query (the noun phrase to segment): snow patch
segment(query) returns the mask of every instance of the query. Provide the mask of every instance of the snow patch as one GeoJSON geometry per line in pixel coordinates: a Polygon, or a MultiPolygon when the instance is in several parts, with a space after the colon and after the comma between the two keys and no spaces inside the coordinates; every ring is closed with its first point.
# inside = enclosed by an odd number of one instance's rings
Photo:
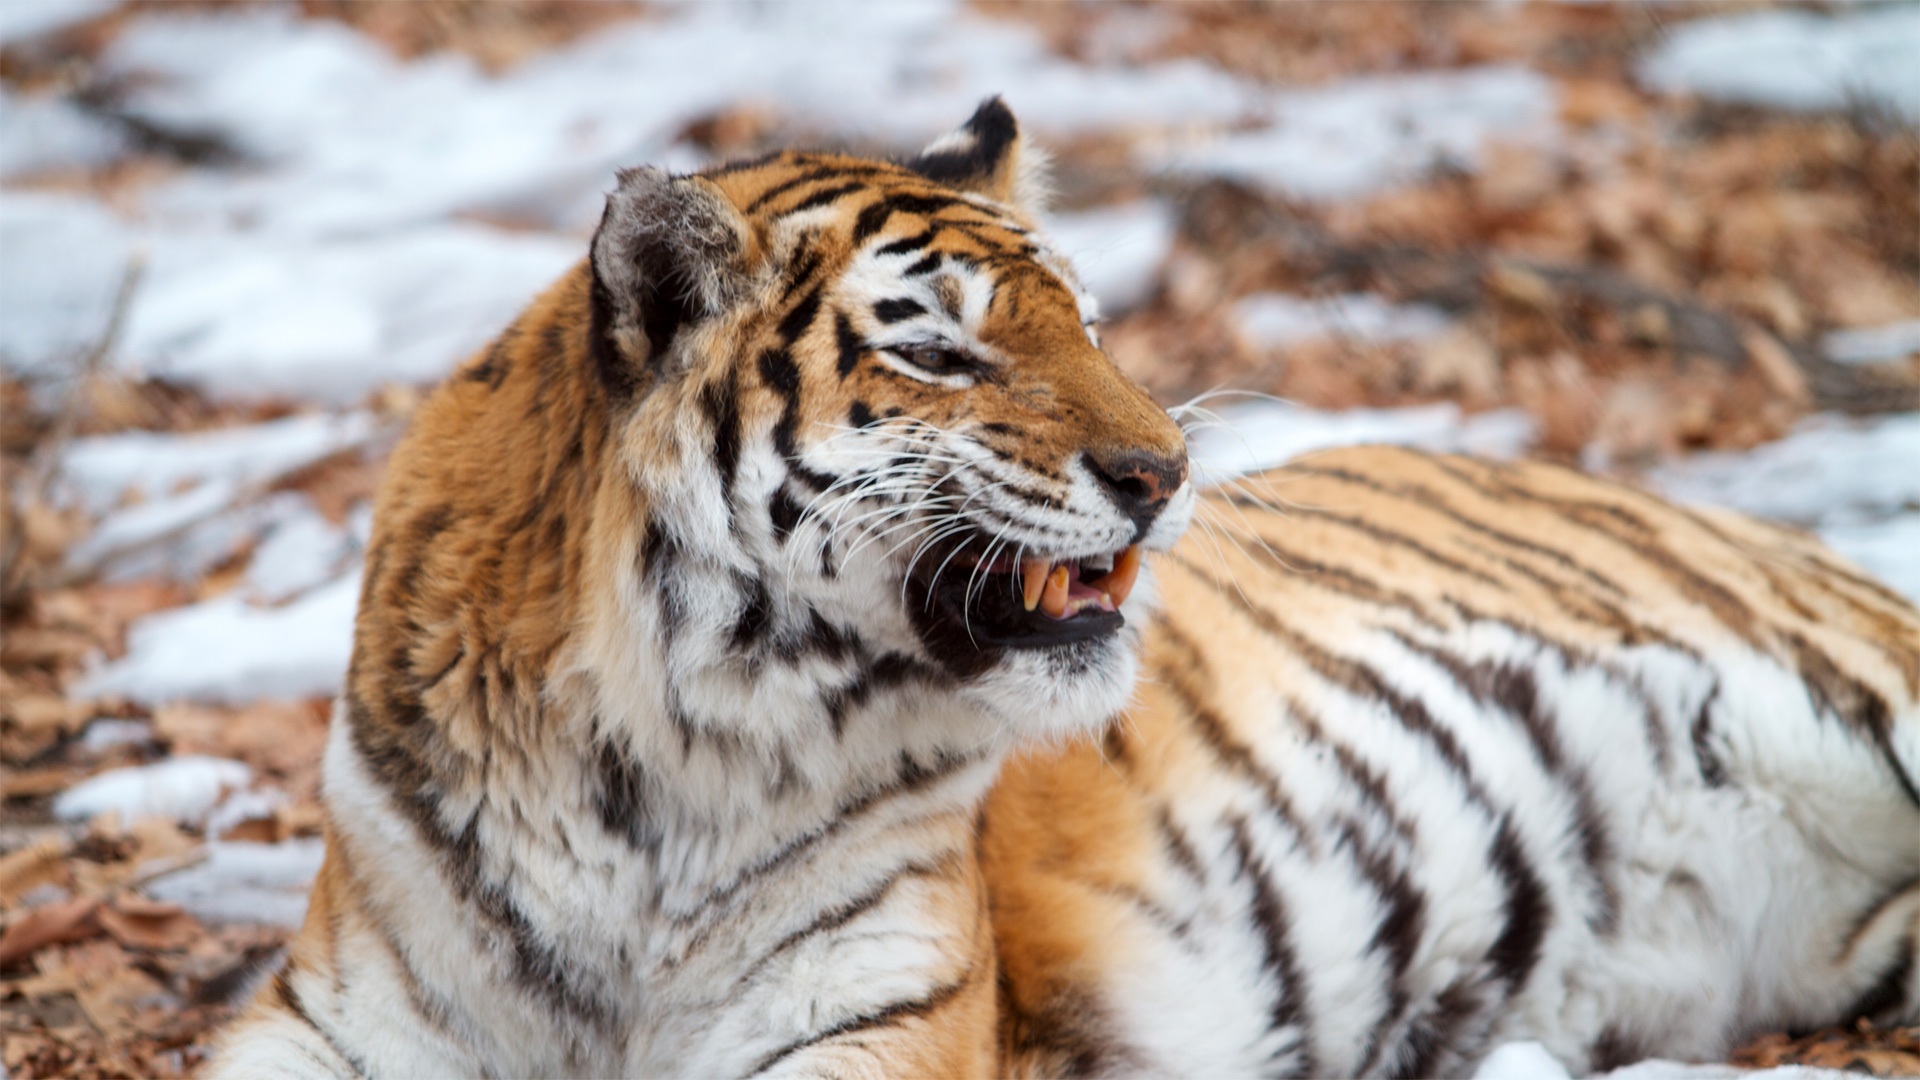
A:
{"type": "Polygon", "coordinates": [[[1676,501],[1725,507],[1814,529],[1835,551],[1920,605],[1920,411],[1859,420],[1830,415],[1812,417],[1783,439],[1743,452],[1713,452],[1694,455],[1655,469],[1647,478],[1652,487],[1676,501]]]}
{"type": "Polygon", "coordinates": [[[1272,100],[1269,127],[1230,135],[1191,147],[1148,154],[1148,161],[1177,174],[1220,176],[1296,199],[1323,201],[1364,196],[1416,178],[1440,164],[1476,170],[1489,142],[1545,143],[1556,135],[1557,94],[1553,83],[1535,71],[1511,66],[1493,66],[1467,70],[1358,77],[1318,89],[1281,93],[1272,100]]]}
{"type": "Polygon", "coordinates": [[[1178,229],[1173,210],[1161,200],[1142,201],[1052,217],[1047,229],[1056,249],[1070,258],[1084,286],[1099,300],[1103,314],[1114,315],[1141,305],[1149,299],[1178,229]]]}
{"type": "Polygon", "coordinates": [[[1807,11],[1779,10],[1699,19],[1671,29],[1638,66],[1641,81],[1665,92],[1692,92],[1723,101],[1802,111],[1839,110],[1862,104],[1877,105],[1912,123],[1920,122],[1920,6],[1885,4],[1830,16],[1807,11]]]}
{"type": "Polygon", "coordinates": [[[1317,339],[1332,338],[1373,344],[1417,340],[1437,336],[1451,327],[1451,321],[1443,310],[1426,304],[1394,305],[1371,293],[1352,293],[1320,299],[1308,299],[1276,293],[1257,293],[1241,299],[1232,306],[1239,333],[1249,344],[1260,349],[1282,348],[1317,339]]]}
{"type": "Polygon", "coordinates": [[[325,843],[317,838],[296,838],[273,844],[210,841],[204,861],[146,883],[143,890],[154,899],[179,904],[198,919],[211,923],[250,922],[297,928],[304,918],[308,893],[324,859],[325,843]]]}
{"type": "Polygon", "coordinates": [[[1823,354],[1832,362],[1851,365],[1869,365],[1899,361],[1920,354],[1920,319],[1911,319],[1875,327],[1832,331],[1822,336],[1820,343],[1823,354]]]}
{"type": "Polygon", "coordinates": [[[1464,417],[1457,405],[1449,403],[1394,409],[1317,410],[1278,400],[1239,403],[1215,410],[1219,422],[1194,429],[1189,438],[1189,451],[1196,476],[1214,482],[1276,466],[1314,451],[1343,446],[1373,443],[1413,446],[1436,451],[1456,451],[1503,457],[1517,456],[1535,441],[1534,421],[1520,409],[1502,409],[1464,417]]]}
{"type": "Polygon", "coordinates": [[[354,549],[354,540],[346,527],[335,526],[303,499],[302,504],[281,519],[254,552],[246,570],[246,583],[251,601],[267,604],[279,603],[333,579],[354,549]]]}
{"type": "Polygon", "coordinates": [[[60,29],[87,20],[114,8],[120,0],[5,0],[0,6],[0,42],[11,44],[60,29]]]}
{"type": "Polygon", "coordinates": [[[252,771],[242,762],[190,754],[144,765],[109,770],[74,785],[54,800],[53,813],[63,820],[87,820],[107,812],[117,812],[125,822],[142,817],[160,817],[197,825],[232,791],[246,787],[252,780],[252,771]]]}
{"type": "Polygon", "coordinates": [[[0,190],[0,368],[16,374],[43,376],[56,373],[103,338],[118,290],[134,252],[133,234],[115,215],[95,201],[71,196],[0,190]]]}
{"type": "Polygon", "coordinates": [[[267,485],[337,452],[366,444],[380,429],[378,422],[369,412],[337,414],[315,413],[214,431],[179,434],[132,432],[76,439],[69,443],[60,462],[60,491],[64,498],[96,514],[108,509],[132,495],[148,499],[163,498],[188,487],[220,481],[235,487],[267,485]]]}
{"type": "Polygon", "coordinates": [[[1664,466],[1648,474],[1651,485],[1680,502],[1717,505],[1804,526],[1814,526],[1920,508],[1920,413],[1903,413],[1859,421],[1831,415],[1811,418],[1786,437],[1744,452],[1704,452],[1664,466]]]}
{"type": "Polygon", "coordinates": [[[578,239],[508,232],[470,223],[447,222],[371,237],[312,241],[296,238],[156,236],[150,278],[130,310],[124,351],[130,365],[228,397],[293,397],[345,404],[388,382],[434,382],[496,335],[536,293],[584,256],[585,244],[578,239]]]}
{"type": "Polygon", "coordinates": [[[354,615],[360,587],[357,571],[318,588],[280,608],[255,608],[234,592],[200,603],[157,613],[136,621],[128,631],[128,654],[88,676],[74,692],[83,698],[113,695],[152,705],[182,699],[238,704],[266,698],[287,699],[329,695],[339,690],[350,655],[354,615]]]}
{"type": "Polygon", "coordinates": [[[126,154],[132,147],[124,129],[80,108],[65,97],[19,94],[0,86],[0,177],[9,178],[58,169],[87,169],[100,167],[126,154]]]}

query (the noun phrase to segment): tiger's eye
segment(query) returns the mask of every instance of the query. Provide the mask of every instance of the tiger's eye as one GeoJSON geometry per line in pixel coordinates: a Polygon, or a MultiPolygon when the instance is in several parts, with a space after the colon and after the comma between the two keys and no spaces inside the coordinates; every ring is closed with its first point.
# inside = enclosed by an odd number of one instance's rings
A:
{"type": "Polygon", "coordinates": [[[965,370],[971,366],[970,358],[960,351],[941,345],[924,345],[902,348],[899,353],[909,362],[930,373],[941,374],[965,370]]]}

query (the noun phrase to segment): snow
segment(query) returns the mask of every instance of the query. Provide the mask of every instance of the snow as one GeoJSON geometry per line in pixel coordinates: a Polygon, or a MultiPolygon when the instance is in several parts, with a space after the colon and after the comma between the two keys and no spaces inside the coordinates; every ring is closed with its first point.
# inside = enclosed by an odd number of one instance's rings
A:
{"type": "Polygon", "coordinates": [[[0,178],[11,178],[50,170],[97,168],[125,155],[131,144],[124,129],[94,114],[86,112],[64,97],[20,94],[0,86],[0,178]]]}
{"type": "Polygon", "coordinates": [[[54,799],[53,812],[63,820],[88,820],[106,812],[118,813],[124,822],[143,817],[160,817],[199,825],[230,791],[246,787],[252,780],[252,771],[242,762],[197,755],[174,757],[150,764],[109,770],[74,785],[54,799]]]}
{"type": "Polygon", "coordinates": [[[497,334],[533,296],[585,254],[580,239],[510,232],[466,222],[444,222],[365,237],[310,239],[155,234],[149,282],[132,305],[122,352],[128,366],[235,398],[286,397],[340,404],[353,402],[385,383],[434,381],[497,334]]]}
{"type": "Polygon", "coordinates": [[[114,8],[119,0],[4,0],[0,5],[0,42],[10,44],[48,33],[91,18],[114,8]]]}
{"type": "Polygon", "coordinates": [[[1173,209],[1160,199],[1141,201],[1052,217],[1046,230],[1059,250],[1071,259],[1083,285],[1099,300],[1103,314],[1111,316],[1139,306],[1150,298],[1178,228],[1173,209]]]}
{"type": "Polygon", "coordinates": [[[1499,1046],[1481,1062],[1474,1074],[1474,1080],[1570,1080],[1571,1073],[1537,1041],[1507,1043],[1499,1046]]]}
{"type": "Polygon", "coordinates": [[[1723,101],[1803,111],[1840,110],[1860,104],[1876,106],[1914,123],[1920,122],[1920,6],[1876,4],[1832,16],[1797,10],[1776,10],[1699,19],[1670,29],[1664,41],[1640,62],[1639,75],[1649,87],[1668,92],[1692,92],[1723,101]]]}
{"type": "Polygon", "coordinates": [[[1555,136],[1556,93],[1553,82],[1533,71],[1511,66],[1491,66],[1464,70],[1357,77],[1324,88],[1278,93],[1270,103],[1270,125],[1176,149],[1151,152],[1147,160],[1177,174],[1221,176],[1293,198],[1318,201],[1355,198],[1416,178],[1440,163],[1468,170],[1477,168],[1489,142],[1544,143],[1555,136]]]}
{"type": "Polygon", "coordinates": [[[1820,343],[1823,354],[1836,363],[1855,365],[1870,365],[1904,360],[1920,353],[1920,319],[1909,319],[1879,326],[1832,331],[1822,336],[1820,343]]]}
{"type": "Polygon", "coordinates": [[[180,184],[162,204],[176,211],[245,213],[257,220],[314,231],[391,227],[477,207],[508,208],[559,224],[590,225],[598,207],[581,199],[603,189],[615,165],[662,159],[690,121],[738,102],[769,103],[802,127],[846,137],[920,143],[960,122],[984,97],[1003,92],[1028,127],[1046,133],[1237,119],[1257,105],[1259,89],[1193,61],[1130,67],[1091,67],[1055,57],[1031,29],[959,15],[950,4],[690,5],[646,21],[616,27],[518,67],[510,78],[490,79],[464,58],[441,55],[403,65],[351,30],[270,11],[135,20],[108,53],[103,66],[112,74],[150,79],[129,103],[136,115],[165,126],[215,132],[274,168],[247,183],[180,184]]]}
{"type": "MultiPolygon", "coordinates": [[[[1798,1066],[1787,1066],[1758,1070],[1750,1070],[1718,1063],[1688,1063],[1657,1059],[1648,1060],[1596,1075],[1614,1080],[1770,1080],[1838,1080],[1851,1074],[1836,1071],[1798,1066]]],[[[1571,1073],[1537,1041],[1503,1043],[1484,1059],[1474,1073],[1474,1080],[1570,1080],[1571,1073]]]]}
{"type": "Polygon", "coordinates": [[[1747,513],[1806,526],[1920,508],[1920,416],[1919,412],[1882,416],[1860,421],[1827,414],[1809,419],[1784,438],[1743,452],[1718,452],[1693,455],[1654,471],[1650,478],[1655,487],[1676,500],[1730,507],[1747,513]]]}
{"type": "Polygon", "coordinates": [[[257,608],[233,591],[204,602],[149,615],[129,627],[127,654],[86,677],[73,693],[82,698],[113,695],[150,705],[185,699],[238,704],[266,698],[287,699],[329,695],[338,690],[350,656],[353,619],[359,591],[358,570],[313,590],[281,608],[257,608]]]}
{"type": "Polygon", "coordinates": [[[0,190],[0,367],[10,372],[44,374],[56,372],[96,344],[105,333],[113,303],[135,249],[133,233],[111,212],[97,202],[73,196],[0,190]]]}
{"type": "Polygon", "coordinates": [[[1655,470],[1648,479],[1658,491],[1682,502],[1721,506],[1814,529],[1830,546],[1906,597],[1920,604],[1920,411],[1860,420],[1828,415],[1811,418],[1783,439],[1740,453],[1723,452],[1698,454],[1655,470]]]}
{"type": "Polygon", "coordinates": [[[102,718],[88,724],[81,738],[81,744],[85,751],[92,754],[99,754],[116,747],[126,745],[145,746],[153,743],[153,728],[150,722],[142,720],[125,720],[102,718]]]}
{"type": "Polygon", "coordinates": [[[347,528],[334,525],[309,504],[304,503],[280,519],[253,554],[245,575],[249,599],[262,604],[280,603],[335,578],[356,546],[347,528]]]}
{"type": "Polygon", "coordinates": [[[196,918],[209,923],[242,922],[273,924],[297,929],[305,915],[308,892],[324,858],[325,842],[317,838],[294,838],[275,844],[215,841],[208,843],[206,860],[148,882],[142,889],[155,900],[179,904],[196,918]]]}
{"type": "Polygon", "coordinates": [[[1422,339],[1439,335],[1449,329],[1451,322],[1442,310],[1426,304],[1394,305],[1373,294],[1354,293],[1313,300],[1277,293],[1257,293],[1235,302],[1233,312],[1241,336],[1252,346],[1263,349],[1282,348],[1313,339],[1334,338],[1373,344],[1422,339]]]}
{"type": "Polygon", "coordinates": [[[130,495],[153,499],[188,487],[218,481],[238,487],[267,485],[335,453],[367,444],[381,429],[371,413],[351,412],[341,414],[309,413],[258,424],[190,434],[134,432],[74,439],[62,454],[60,491],[68,500],[96,513],[117,505],[130,495]]]}
{"type": "Polygon", "coordinates": [[[1219,482],[1233,476],[1276,466],[1317,450],[1368,443],[1382,443],[1508,457],[1521,453],[1536,437],[1532,419],[1518,409],[1495,410],[1467,417],[1452,403],[1394,409],[1315,410],[1277,399],[1246,401],[1210,411],[1219,422],[1190,425],[1189,448],[1195,474],[1207,482],[1219,482]]]}

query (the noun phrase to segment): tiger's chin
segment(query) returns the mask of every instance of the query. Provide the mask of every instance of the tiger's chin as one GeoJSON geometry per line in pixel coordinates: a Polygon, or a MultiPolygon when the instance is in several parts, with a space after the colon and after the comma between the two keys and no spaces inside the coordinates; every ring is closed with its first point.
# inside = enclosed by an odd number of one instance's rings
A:
{"type": "Polygon", "coordinates": [[[966,688],[964,692],[1018,736],[1047,739],[1096,729],[1128,704],[1137,671],[1138,631],[1128,620],[1144,613],[1147,589],[1136,590],[1141,562],[1140,548],[1074,557],[978,558],[963,551],[941,563],[941,569],[909,575],[905,594],[921,599],[908,604],[908,614],[926,652],[966,688]]]}

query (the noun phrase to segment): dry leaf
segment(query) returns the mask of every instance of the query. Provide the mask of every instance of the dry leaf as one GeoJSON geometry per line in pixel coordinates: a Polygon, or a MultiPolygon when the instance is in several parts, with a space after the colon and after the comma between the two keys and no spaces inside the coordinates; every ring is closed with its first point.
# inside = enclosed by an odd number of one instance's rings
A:
{"type": "Polygon", "coordinates": [[[109,935],[124,945],[146,949],[163,950],[183,948],[203,932],[199,924],[178,905],[154,901],[132,894],[122,894],[100,909],[98,915],[101,925],[109,935]]]}
{"type": "Polygon", "coordinates": [[[52,766],[43,768],[16,771],[0,778],[0,796],[7,799],[39,797],[63,791],[84,775],[83,770],[67,766],[52,766]]]}
{"type": "Polygon", "coordinates": [[[73,899],[32,909],[10,923],[0,938],[0,967],[6,967],[46,946],[84,939],[98,933],[100,928],[97,916],[99,899],[91,897],[77,897],[73,899]]]}
{"type": "Polygon", "coordinates": [[[42,885],[51,884],[66,886],[71,882],[64,859],[70,846],[61,839],[50,838],[0,857],[0,907],[12,908],[23,895],[42,885]]]}
{"type": "Polygon", "coordinates": [[[82,1009],[100,1032],[111,1040],[120,1041],[127,1039],[139,1029],[139,1013],[171,998],[164,987],[138,967],[124,967],[89,985],[82,987],[75,995],[82,1009]]]}

